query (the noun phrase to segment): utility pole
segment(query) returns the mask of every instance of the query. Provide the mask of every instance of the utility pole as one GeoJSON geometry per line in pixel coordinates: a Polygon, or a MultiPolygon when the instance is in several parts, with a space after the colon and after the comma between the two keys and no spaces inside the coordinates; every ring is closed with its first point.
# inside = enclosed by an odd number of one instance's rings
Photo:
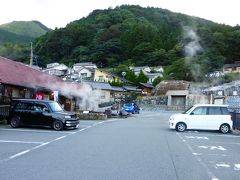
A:
{"type": "Polygon", "coordinates": [[[30,66],[34,65],[33,64],[33,52],[32,43],[31,41],[31,46],[30,59],[30,66]]]}

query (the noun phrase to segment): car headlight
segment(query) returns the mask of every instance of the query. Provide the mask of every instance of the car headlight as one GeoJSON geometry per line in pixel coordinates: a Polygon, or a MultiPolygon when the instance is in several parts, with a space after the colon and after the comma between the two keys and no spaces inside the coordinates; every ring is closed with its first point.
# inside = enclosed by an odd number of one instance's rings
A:
{"type": "Polygon", "coordinates": [[[170,117],[169,121],[174,121],[174,117],[170,117]]]}
{"type": "Polygon", "coordinates": [[[72,116],[69,115],[65,116],[65,119],[70,119],[71,117],[72,116]]]}

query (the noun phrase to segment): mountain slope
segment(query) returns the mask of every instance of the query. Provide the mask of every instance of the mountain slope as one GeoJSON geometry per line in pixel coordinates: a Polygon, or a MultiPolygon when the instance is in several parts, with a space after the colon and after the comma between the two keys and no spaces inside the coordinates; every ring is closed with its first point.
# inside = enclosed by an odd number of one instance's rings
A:
{"type": "Polygon", "coordinates": [[[22,43],[20,42],[24,43],[32,41],[36,38],[40,36],[45,34],[47,32],[51,30],[39,22],[37,21],[13,21],[13,22],[5,24],[0,25],[0,32],[1,30],[0,37],[0,42],[3,43],[15,42],[22,43]]]}
{"type": "Polygon", "coordinates": [[[44,34],[49,31],[51,30],[39,22],[37,21],[14,21],[14,22],[1,25],[0,26],[0,56],[2,56],[15,60],[24,62],[28,62],[29,58],[30,50],[30,42],[32,42],[38,37],[44,34]]]}
{"type": "Polygon", "coordinates": [[[65,63],[69,65],[77,62],[90,61],[94,62],[100,67],[115,67],[121,64],[134,64],[138,66],[145,65],[155,66],[160,65],[171,67],[166,73],[172,74],[177,70],[182,73],[172,78],[192,79],[188,77],[189,71],[204,74],[211,71],[221,69],[224,63],[230,63],[240,59],[240,26],[233,27],[219,24],[203,19],[169,11],[164,9],[156,8],[143,8],[139,6],[132,6],[124,5],[113,9],[99,10],[94,11],[86,17],[68,24],[65,28],[57,29],[46,34],[37,39],[34,45],[35,51],[44,61],[44,63],[48,63],[56,61],[65,63]],[[192,51],[193,49],[194,53],[189,53],[185,51],[192,51]],[[186,55],[188,57],[186,62],[186,55]]]}
{"type": "Polygon", "coordinates": [[[34,38],[38,37],[44,34],[49,31],[51,30],[39,22],[37,21],[13,21],[13,22],[1,25],[0,24],[0,29],[13,33],[18,35],[31,37],[34,38]]]}
{"type": "Polygon", "coordinates": [[[34,38],[26,36],[20,35],[15,34],[4,30],[3,31],[0,27],[0,44],[8,42],[21,43],[25,43],[30,42],[34,40],[34,38]]]}

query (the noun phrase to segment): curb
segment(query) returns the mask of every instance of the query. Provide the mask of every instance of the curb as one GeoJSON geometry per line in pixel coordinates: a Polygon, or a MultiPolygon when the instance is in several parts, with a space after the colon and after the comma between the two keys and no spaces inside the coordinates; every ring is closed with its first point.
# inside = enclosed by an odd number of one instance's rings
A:
{"type": "Polygon", "coordinates": [[[240,135],[240,130],[234,129],[236,130],[232,130],[231,133],[235,135],[240,135]]]}

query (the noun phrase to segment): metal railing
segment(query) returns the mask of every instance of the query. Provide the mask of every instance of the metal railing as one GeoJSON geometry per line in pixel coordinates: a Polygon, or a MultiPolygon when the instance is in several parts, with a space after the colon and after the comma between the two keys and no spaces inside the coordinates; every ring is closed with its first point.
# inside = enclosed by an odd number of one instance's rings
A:
{"type": "Polygon", "coordinates": [[[9,107],[11,106],[7,105],[0,105],[0,119],[4,119],[8,117],[9,115],[9,107]]]}
{"type": "Polygon", "coordinates": [[[234,110],[230,112],[231,116],[232,116],[233,124],[233,129],[239,129],[240,131],[240,114],[239,110],[234,110]]]}

